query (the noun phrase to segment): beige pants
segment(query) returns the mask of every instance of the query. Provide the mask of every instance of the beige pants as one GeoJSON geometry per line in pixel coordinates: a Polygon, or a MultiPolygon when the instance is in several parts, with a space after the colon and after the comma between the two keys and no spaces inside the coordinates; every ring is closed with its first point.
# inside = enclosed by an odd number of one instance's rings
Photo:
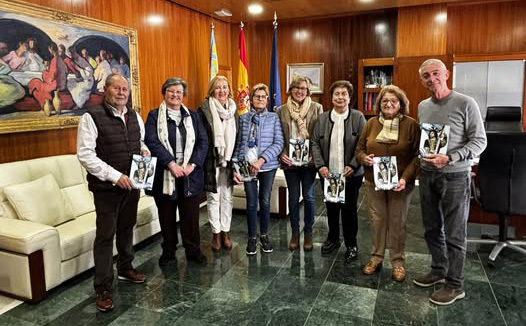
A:
{"type": "Polygon", "coordinates": [[[216,234],[222,232],[229,232],[231,223],[233,203],[232,195],[233,187],[228,185],[228,180],[229,174],[227,169],[222,167],[217,167],[216,170],[217,193],[207,192],[207,198],[208,218],[211,226],[212,232],[216,234]]]}
{"type": "Polygon", "coordinates": [[[402,192],[388,191],[375,191],[373,183],[366,181],[367,192],[369,207],[369,217],[371,222],[372,234],[372,260],[376,262],[383,261],[386,248],[390,249],[390,253],[391,265],[394,267],[403,266],[405,258],[405,251],[406,228],[405,224],[407,219],[409,205],[415,185],[408,185],[402,192]]]}

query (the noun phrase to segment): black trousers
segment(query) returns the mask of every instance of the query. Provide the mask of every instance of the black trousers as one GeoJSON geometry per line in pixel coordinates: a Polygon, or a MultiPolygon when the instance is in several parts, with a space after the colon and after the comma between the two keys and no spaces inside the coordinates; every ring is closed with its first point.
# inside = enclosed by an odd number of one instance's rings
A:
{"type": "Polygon", "coordinates": [[[357,202],[360,188],[362,184],[363,176],[356,176],[354,177],[346,178],[345,191],[345,204],[326,202],[327,216],[329,229],[328,240],[335,242],[339,241],[340,237],[340,230],[339,226],[340,216],[341,215],[342,226],[345,245],[347,247],[352,247],[357,245],[358,218],[357,207],[357,202]]]}
{"type": "Polygon", "coordinates": [[[163,251],[175,251],[178,243],[177,227],[176,220],[176,211],[179,210],[180,228],[183,245],[186,251],[186,255],[192,255],[200,250],[199,212],[199,206],[201,199],[201,194],[190,197],[180,198],[173,200],[167,195],[156,195],[154,197],[158,210],[163,241],[162,245],[163,251]]]}
{"type": "Polygon", "coordinates": [[[94,287],[96,292],[106,290],[111,292],[113,280],[113,240],[116,235],[116,245],[118,254],[117,265],[117,271],[124,271],[133,268],[132,263],[134,258],[133,241],[133,231],[137,218],[137,210],[140,194],[138,190],[129,191],[115,188],[115,190],[107,191],[97,191],[93,192],[96,212],[96,235],[94,243],[94,254],[95,272],[94,287]]]}

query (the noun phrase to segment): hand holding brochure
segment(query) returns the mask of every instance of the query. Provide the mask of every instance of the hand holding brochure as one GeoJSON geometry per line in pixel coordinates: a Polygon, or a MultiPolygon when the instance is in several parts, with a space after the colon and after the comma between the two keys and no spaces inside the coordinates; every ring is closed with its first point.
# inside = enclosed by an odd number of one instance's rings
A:
{"type": "Polygon", "coordinates": [[[421,157],[425,157],[436,154],[446,155],[447,153],[450,129],[450,126],[436,123],[421,123],[421,135],[419,148],[421,157]]]}
{"type": "Polygon", "coordinates": [[[245,161],[241,161],[239,162],[233,162],[233,166],[239,177],[240,181],[244,182],[248,182],[254,180],[255,176],[251,174],[251,167],[249,162],[245,161]]]}
{"type": "Polygon", "coordinates": [[[329,178],[324,180],[324,194],[325,202],[341,203],[345,203],[345,178],[343,174],[337,173],[331,173],[329,178]]]}
{"type": "Polygon", "coordinates": [[[374,160],[373,171],[375,186],[375,190],[391,190],[396,187],[399,181],[397,169],[397,164],[395,156],[383,156],[381,157],[374,157],[373,160],[374,160]]]}
{"type": "Polygon", "coordinates": [[[309,158],[310,153],[309,152],[309,139],[290,139],[289,144],[289,157],[291,160],[293,166],[307,166],[309,158]]]}
{"type": "Polygon", "coordinates": [[[153,182],[155,173],[156,165],[157,158],[155,157],[138,155],[134,154],[132,160],[130,171],[130,179],[134,188],[135,189],[139,189],[152,190],[153,182]]]}

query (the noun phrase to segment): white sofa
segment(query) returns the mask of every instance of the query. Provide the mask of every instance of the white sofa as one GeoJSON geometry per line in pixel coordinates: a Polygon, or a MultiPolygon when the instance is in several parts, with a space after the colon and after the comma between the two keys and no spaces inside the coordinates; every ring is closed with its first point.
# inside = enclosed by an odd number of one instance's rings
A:
{"type": "MultiPolygon", "coordinates": [[[[288,194],[287,185],[284,173],[282,169],[277,169],[272,189],[271,198],[271,206],[270,213],[271,211],[271,216],[279,218],[287,218],[289,212],[288,207],[288,194]]],[[[233,208],[240,210],[246,210],[246,202],[244,186],[242,185],[235,185],[233,191],[233,208]]]]}
{"type": "MultiPolygon", "coordinates": [[[[92,250],[95,236],[96,217],[92,194],[87,188],[86,173],[75,155],[62,155],[16,162],[0,164],[0,267],[0,293],[24,300],[37,302],[47,297],[47,291],[80,273],[94,266],[92,250]]],[[[134,244],[139,242],[159,232],[160,228],[156,207],[153,198],[142,195],[139,204],[137,222],[134,232],[134,244]]]]}

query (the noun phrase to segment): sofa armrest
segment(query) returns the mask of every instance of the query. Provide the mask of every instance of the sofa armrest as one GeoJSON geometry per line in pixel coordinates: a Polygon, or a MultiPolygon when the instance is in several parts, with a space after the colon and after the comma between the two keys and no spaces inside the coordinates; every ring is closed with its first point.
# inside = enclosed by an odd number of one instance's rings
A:
{"type": "Polygon", "coordinates": [[[6,218],[0,218],[0,252],[3,253],[0,257],[0,265],[8,264],[15,261],[23,265],[27,259],[27,267],[30,271],[29,279],[22,273],[18,276],[14,270],[10,271],[6,270],[4,275],[0,275],[0,291],[6,293],[13,293],[18,283],[32,284],[33,293],[29,293],[24,292],[23,295],[16,294],[24,298],[35,299],[35,287],[46,290],[50,289],[61,283],[61,274],[60,270],[61,262],[61,254],[59,236],[56,228],[45,225],[32,222],[6,218]],[[34,275],[41,275],[38,278],[43,280],[37,282],[34,275]],[[45,284],[36,284],[42,283],[45,278],[45,284]],[[35,257],[41,257],[41,259],[35,259],[35,257]]]}

